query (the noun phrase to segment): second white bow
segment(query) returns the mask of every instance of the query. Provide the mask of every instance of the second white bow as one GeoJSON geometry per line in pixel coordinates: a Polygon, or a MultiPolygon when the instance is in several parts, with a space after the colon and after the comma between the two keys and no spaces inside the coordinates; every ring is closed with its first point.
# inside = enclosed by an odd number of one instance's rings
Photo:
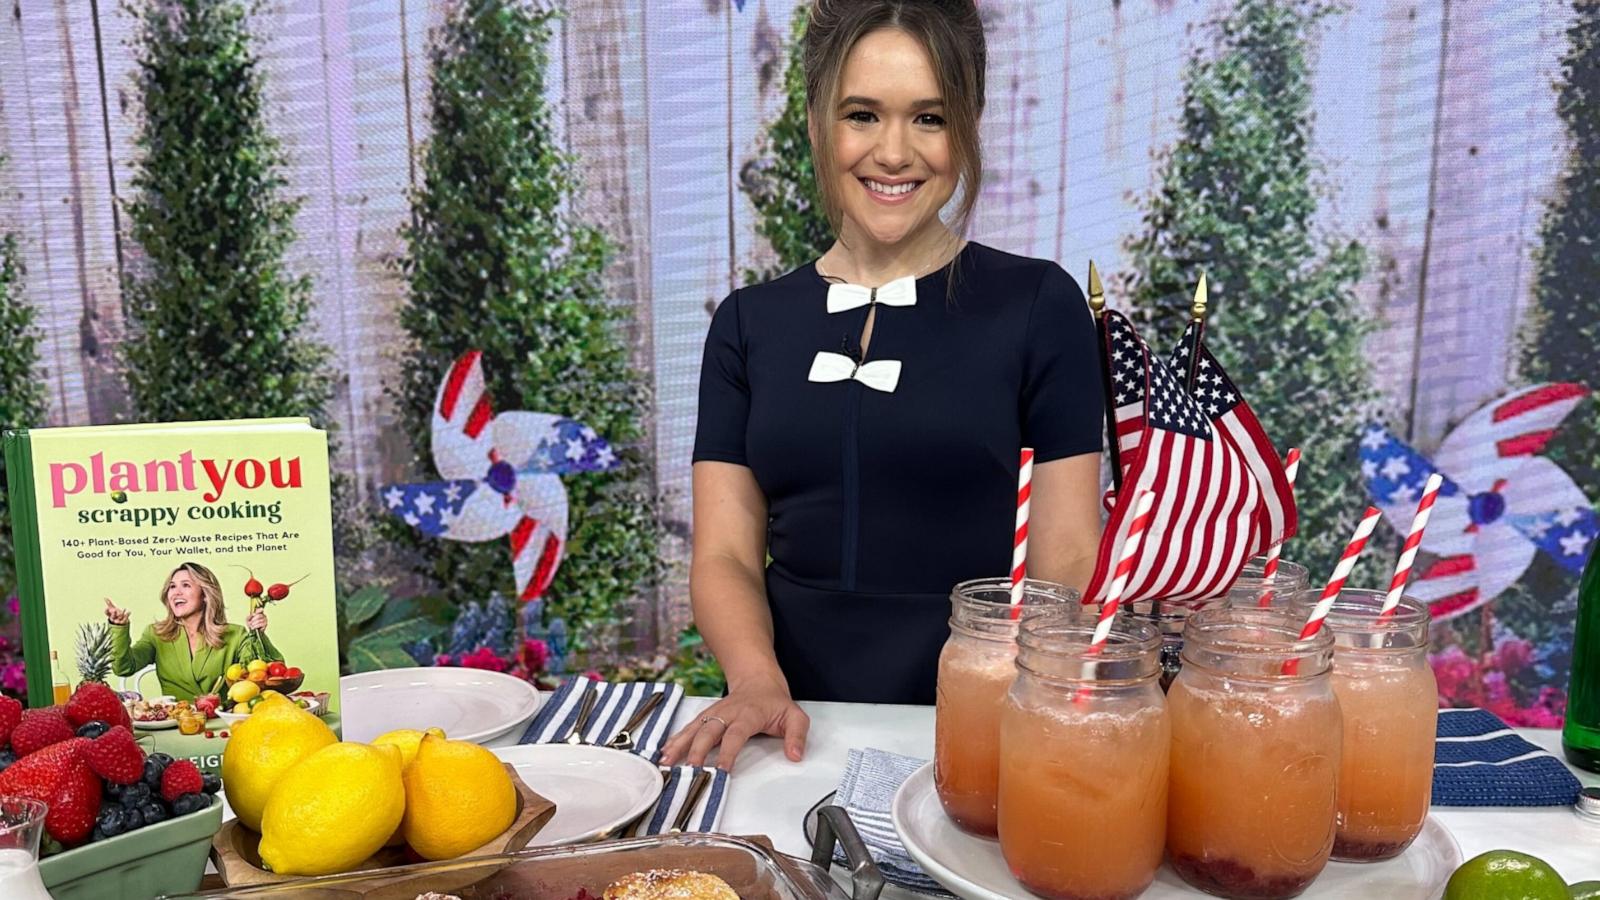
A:
{"type": "Polygon", "coordinates": [[[876,360],[861,364],[843,354],[819,351],[814,359],[808,378],[810,382],[829,383],[854,379],[873,389],[884,392],[892,392],[896,389],[902,366],[900,360],[876,360]]]}
{"type": "Polygon", "coordinates": [[[876,288],[871,288],[850,284],[830,284],[827,294],[827,310],[831,314],[858,308],[875,302],[883,305],[906,307],[914,306],[917,299],[916,280],[908,275],[876,288]]]}

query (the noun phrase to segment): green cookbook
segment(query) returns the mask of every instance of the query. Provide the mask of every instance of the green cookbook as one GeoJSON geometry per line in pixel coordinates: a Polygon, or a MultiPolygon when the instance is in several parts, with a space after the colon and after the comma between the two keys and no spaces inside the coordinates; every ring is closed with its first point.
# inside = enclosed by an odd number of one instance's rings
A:
{"type": "Polygon", "coordinates": [[[215,772],[228,734],[265,692],[276,690],[338,724],[338,658],[327,435],[300,418],[220,422],[30,429],[5,432],[4,449],[10,492],[30,707],[60,703],[82,681],[103,681],[124,695],[141,742],[215,772]]]}

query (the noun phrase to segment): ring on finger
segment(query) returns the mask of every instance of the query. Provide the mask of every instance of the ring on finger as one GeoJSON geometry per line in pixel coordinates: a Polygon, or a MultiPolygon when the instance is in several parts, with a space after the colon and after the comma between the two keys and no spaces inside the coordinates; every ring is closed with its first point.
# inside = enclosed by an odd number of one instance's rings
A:
{"type": "Polygon", "coordinates": [[[725,731],[729,727],[729,723],[724,719],[715,715],[705,715],[699,720],[701,725],[704,725],[712,721],[719,722],[725,731]]]}

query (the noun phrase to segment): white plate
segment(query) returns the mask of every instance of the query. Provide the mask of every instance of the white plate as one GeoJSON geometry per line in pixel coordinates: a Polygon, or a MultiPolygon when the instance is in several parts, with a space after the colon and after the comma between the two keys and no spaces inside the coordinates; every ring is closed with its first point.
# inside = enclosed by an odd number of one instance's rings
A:
{"type": "Polygon", "coordinates": [[[441,727],[450,739],[480,743],[499,737],[531,719],[543,701],[543,695],[529,682],[502,673],[462,667],[416,667],[384,670],[346,676],[340,679],[343,736],[346,741],[365,742],[393,729],[441,727]]]}
{"type": "MultiPolygon", "coordinates": [[[[237,714],[218,710],[215,717],[220,718],[228,724],[233,725],[248,718],[252,713],[237,714]]],[[[295,699],[306,699],[309,705],[303,709],[307,712],[320,716],[320,701],[312,698],[291,698],[295,699]]]]}
{"type": "MultiPolygon", "coordinates": [[[[928,875],[959,896],[971,900],[1008,900],[1033,896],[1010,874],[997,841],[970,836],[956,827],[945,815],[936,794],[931,762],[912,775],[895,794],[891,810],[893,823],[907,851],[928,875]]],[[[1401,857],[1379,863],[1330,863],[1301,897],[1381,897],[1387,900],[1430,900],[1440,895],[1450,875],[1462,863],[1462,853],[1452,834],[1431,815],[1418,838],[1401,857]]],[[[1164,864],[1141,900],[1189,897],[1199,894],[1164,864]]]]}
{"type": "Polygon", "coordinates": [[[513,765],[524,782],[533,790],[556,804],[556,813],[532,840],[532,845],[554,845],[578,843],[595,838],[632,820],[653,807],[663,788],[662,772],[655,765],[632,753],[602,747],[560,744],[530,744],[492,749],[498,758],[513,765]]]}
{"type": "Polygon", "coordinates": [[[164,729],[175,728],[178,724],[176,718],[170,717],[164,720],[146,721],[139,721],[135,720],[133,723],[136,730],[160,730],[164,729]]]}

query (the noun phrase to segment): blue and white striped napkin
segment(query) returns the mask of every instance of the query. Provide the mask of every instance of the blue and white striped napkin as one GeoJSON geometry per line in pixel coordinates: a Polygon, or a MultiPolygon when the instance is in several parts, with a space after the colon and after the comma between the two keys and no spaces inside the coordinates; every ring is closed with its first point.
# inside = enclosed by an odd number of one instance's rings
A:
{"type": "Polygon", "coordinates": [[[569,679],[560,686],[533,718],[519,743],[542,743],[565,740],[573,729],[585,689],[591,683],[596,684],[598,693],[595,707],[582,737],[588,743],[603,745],[623,729],[635,712],[655,693],[666,693],[666,698],[652,712],[635,735],[634,753],[653,761],[658,757],[662,745],[670,734],[669,725],[685,691],[680,685],[669,683],[631,682],[621,683],[593,682],[583,675],[569,679]]]}
{"type": "Polygon", "coordinates": [[[1432,803],[1438,806],[1572,806],[1582,788],[1579,781],[1558,758],[1521,737],[1498,717],[1480,708],[1440,709],[1438,719],[1432,803]]]}
{"type": "MultiPolygon", "coordinates": [[[[925,764],[926,760],[874,749],[851,749],[833,803],[846,809],[878,867],[887,881],[916,892],[941,897],[953,896],[925,874],[907,852],[900,840],[892,822],[891,807],[894,796],[903,782],[925,764]]],[[[835,849],[835,861],[845,862],[842,851],[835,849]]]]}
{"type": "Polygon", "coordinates": [[[697,767],[685,765],[664,769],[665,781],[661,797],[654,809],[639,820],[629,831],[629,836],[646,836],[666,833],[674,824],[687,799],[696,772],[703,771],[709,773],[711,779],[697,799],[694,810],[683,827],[684,832],[716,832],[727,795],[729,775],[727,771],[711,767],[697,767]]]}
{"type": "MultiPolygon", "coordinates": [[[[654,762],[670,732],[671,720],[684,695],[683,688],[677,684],[637,682],[617,683],[595,682],[582,675],[566,680],[533,718],[519,743],[545,743],[565,740],[574,727],[585,690],[590,683],[597,684],[597,700],[582,738],[588,743],[602,745],[615,736],[654,693],[667,694],[636,732],[634,753],[654,762]]],[[[684,765],[662,769],[664,786],[658,803],[629,829],[629,836],[657,835],[672,828],[688,797],[698,767],[684,765]]],[[[728,794],[728,772],[703,766],[712,778],[696,800],[694,811],[684,826],[685,832],[710,832],[716,829],[728,794]]]]}

